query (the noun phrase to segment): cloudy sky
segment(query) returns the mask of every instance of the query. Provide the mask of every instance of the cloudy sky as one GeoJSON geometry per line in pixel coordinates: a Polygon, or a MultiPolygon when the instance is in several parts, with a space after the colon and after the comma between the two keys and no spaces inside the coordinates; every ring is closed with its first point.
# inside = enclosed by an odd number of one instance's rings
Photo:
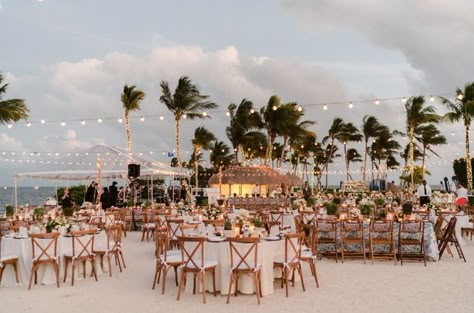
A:
{"type": "MultiPolygon", "coordinates": [[[[470,15],[474,8],[474,2],[467,0],[440,1],[376,0],[258,0],[223,1],[213,0],[187,0],[175,1],[143,0],[138,2],[118,0],[0,0],[0,69],[9,85],[7,98],[24,98],[30,110],[31,128],[24,121],[11,127],[0,126],[0,185],[11,185],[14,173],[37,170],[40,165],[19,163],[23,152],[73,152],[100,143],[126,147],[124,126],[116,121],[124,114],[119,95],[124,84],[135,84],[147,94],[141,109],[131,121],[133,151],[153,151],[155,157],[164,162],[170,161],[163,153],[174,150],[174,124],[171,115],[159,101],[159,82],[166,79],[173,88],[181,75],[188,76],[221,107],[210,114],[213,119],[203,122],[185,122],[182,129],[182,150],[189,150],[193,130],[204,123],[222,140],[226,141],[224,130],[227,123],[225,109],[229,103],[239,103],[244,97],[252,100],[257,107],[263,106],[271,95],[277,94],[285,101],[296,101],[305,108],[305,118],[316,120],[318,124],[312,127],[321,140],[333,118],[339,116],[360,126],[364,114],[373,114],[392,128],[403,129],[403,110],[401,98],[413,95],[453,95],[456,88],[473,79],[474,67],[471,56],[474,46],[474,21],[470,15]],[[322,103],[340,103],[329,106],[327,111],[322,110],[322,103]],[[386,100],[375,106],[373,101],[377,98],[386,100]],[[354,103],[354,109],[347,109],[350,101],[354,103]],[[86,125],[80,125],[80,119],[87,119],[86,125]],[[97,118],[105,118],[103,123],[96,122],[97,118]]],[[[452,175],[451,160],[463,154],[462,125],[442,125],[450,144],[437,150],[442,158],[430,157],[428,165],[433,175],[429,179],[431,183],[438,183],[442,177],[452,175]]],[[[330,182],[337,183],[344,177],[333,174],[330,182]]]]}

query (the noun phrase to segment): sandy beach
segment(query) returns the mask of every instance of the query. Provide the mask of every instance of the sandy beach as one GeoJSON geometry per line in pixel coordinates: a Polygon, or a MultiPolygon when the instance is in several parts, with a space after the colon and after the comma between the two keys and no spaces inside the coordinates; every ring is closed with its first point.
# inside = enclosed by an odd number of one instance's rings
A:
{"type": "Polygon", "coordinates": [[[279,282],[275,280],[275,293],[262,298],[262,305],[257,305],[255,295],[241,295],[231,298],[230,304],[225,304],[226,296],[208,294],[207,304],[202,304],[200,295],[184,293],[180,301],[176,301],[177,288],[173,285],[173,274],[168,275],[166,293],[162,296],[160,288],[151,290],[154,267],[153,242],[140,242],[140,232],[134,232],[124,239],[124,250],[127,267],[122,273],[118,273],[118,268],[114,268],[112,278],[108,274],[100,275],[98,283],[92,278],[77,281],[73,288],[67,281],[59,289],[52,285],[34,285],[29,292],[25,286],[0,287],[1,312],[67,312],[71,313],[82,312],[122,313],[129,312],[240,312],[244,311],[265,312],[424,312],[436,313],[448,311],[452,313],[471,312],[474,305],[474,297],[470,296],[474,285],[474,268],[471,263],[474,258],[474,242],[468,241],[464,247],[467,263],[456,257],[452,258],[445,254],[440,262],[428,262],[426,268],[420,263],[407,263],[402,266],[387,262],[378,262],[373,265],[368,262],[364,265],[360,259],[348,260],[343,264],[325,258],[318,263],[318,270],[320,289],[316,288],[307,266],[303,267],[306,286],[306,292],[302,291],[300,283],[290,290],[290,297],[286,298],[283,289],[279,289],[279,282]]]}

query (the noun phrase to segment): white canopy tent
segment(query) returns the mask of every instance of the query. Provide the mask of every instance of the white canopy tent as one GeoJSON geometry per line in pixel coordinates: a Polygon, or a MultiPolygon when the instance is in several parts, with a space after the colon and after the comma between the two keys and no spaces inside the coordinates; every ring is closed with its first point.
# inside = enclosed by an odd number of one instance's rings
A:
{"type": "Polygon", "coordinates": [[[23,178],[53,180],[82,181],[98,180],[99,172],[102,179],[128,179],[128,164],[140,164],[140,177],[149,177],[152,181],[154,177],[170,177],[172,180],[175,177],[187,177],[187,174],[183,174],[170,166],[152,159],[144,153],[128,153],[126,149],[105,145],[101,145],[96,145],[88,149],[79,152],[69,153],[61,158],[54,159],[54,155],[51,160],[42,164],[42,170],[37,172],[23,173],[16,174],[14,178],[15,194],[15,205],[17,208],[17,181],[23,178]]]}

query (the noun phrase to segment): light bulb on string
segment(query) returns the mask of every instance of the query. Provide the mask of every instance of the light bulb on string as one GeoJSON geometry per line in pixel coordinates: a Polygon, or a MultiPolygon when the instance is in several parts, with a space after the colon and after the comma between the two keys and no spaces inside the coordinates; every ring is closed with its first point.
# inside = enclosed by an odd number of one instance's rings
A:
{"type": "Polygon", "coordinates": [[[251,109],[250,112],[252,114],[256,111],[253,109],[251,109]]]}
{"type": "Polygon", "coordinates": [[[164,116],[162,115],[158,118],[162,121],[164,120],[164,116]]]}
{"type": "Polygon", "coordinates": [[[380,102],[377,98],[375,101],[375,105],[379,105],[380,103],[380,102]]]}
{"type": "Polygon", "coordinates": [[[81,120],[81,125],[85,125],[86,124],[85,120],[81,120]]]}
{"type": "Polygon", "coordinates": [[[302,112],[303,110],[304,109],[300,106],[298,106],[297,109],[298,112],[302,112]]]}
{"type": "Polygon", "coordinates": [[[272,107],[273,111],[276,111],[277,110],[277,106],[275,105],[272,107]]]}
{"type": "Polygon", "coordinates": [[[434,97],[432,94],[430,97],[430,101],[433,102],[434,102],[434,97]]]}
{"type": "Polygon", "coordinates": [[[7,126],[8,128],[12,128],[14,126],[12,124],[8,124],[7,126]]]}
{"type": "Polygon", "coordinates": [[[230,112],[226,112],[226,116],[229,117],[230,117],[231,113],[230,115],[230,112]]]}
{"type": "Polygon", "coordinates": [[[142,115],[140,118],[141,123],[142,122],[146,121],[145,120],[145,119],[142,115]]]}
{"type": "Polygon", "coordinates": [[[402,97],[402,101],[401,99],[402,103],[406,103],[406,101],[407,101],[405,97],[402,97]]]}
{"type": "Polygon", "coordinates": [[[61,123],[61,127],[62,125],[63,127],[67,125],[66,124],[65,121],[62,121],[61,123]]]}
{"type": "Polygon", "coordinates": [[[119,123],[122,123],[123,121],[122,117],[121,119],[120,117],[118,120],[119,123]]]}
{"type": "Polygon", "coordinates": [[[183,114],[182,117],[184,119],[188,118],[187,117],[187,114],[183,114]]]}
{"type": "Polygon", "coordinates": [[[41,124],[45,124],[46,122],[43,118],[40,122],[41,124]]]}
{"type": "Polygon", "coordinates": [[[97,122],[98,120],[98,123],[102,123],[103,122],[102,118],[98,118],[97,122]]]}
{"type": "Polygon", "coordinates": [[[327,110],[328,108],[326,104],[323,105],[323,110],[327,110]]]}
{"type": "Polygon", "coordinates": [[[348,109],[352,109],[353,108],[353,104],[354,103],[350,102],[348,107],[350,108],[348,109]]]}
{"type": "Polygon", "coordinates": [[[31,123],[29,122],[27,122],[26,125],[27,127],[31,127],[31,123]]]}
{"type": "Polygon", "coordinates": [[[207,112],[203,112],[202,114],[205,118],[207,116],[207,112]]]}
{"type": "Polygon", "coordinates": [[[457,97],[458,100],[462,100],[463,98],[463,94],[459,94],[457,97]]]}

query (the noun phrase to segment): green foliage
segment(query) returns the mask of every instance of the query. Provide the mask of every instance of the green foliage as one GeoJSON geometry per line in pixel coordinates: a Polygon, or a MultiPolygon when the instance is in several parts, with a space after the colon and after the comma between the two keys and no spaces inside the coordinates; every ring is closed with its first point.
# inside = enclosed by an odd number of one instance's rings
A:
{"type": "MultiPolygon", "coordinates": [[[[458,179],[458,181],[464,184],[464,186],[467,186],[466,163],[464,158],[458,158],[460,159],[455,159],[453,162],[453,169],[455,174],[458,179]]],[[[473,170],[474,168],[474,158],[471,158],[471,163],[473,170]]],[[[473,183],[474,181],[474,173],[473,175],[473,183]]]]}
{"type": "Polygon", "coordinates": [[[386,210],[383,210],[379,211],[379,216],[380,218],[384,218],[388,215],[387,214],[386,210]]]}
{"type": "Polygon", "coordinates": [[[306,202],[307,202],[307,206],[311,206],[315,204],[315,198],[310,197],[306,202]]]}
{"type": "Polygon", "coordinates": [[[46,213],[46,209],[42,207],[38,207],[36,208],[35,208],[33,213],[35,221],[36,220],[42,219],[44,214],[46,213]]]}
{"type": "Polygon", "coordinates": [[[152,204],[152,202],[148,200],[144,202],[143,206],[146,208],[151,208],[152,204]]]}
{"type": "MultiPolygon", "coordinates": [[[[414,184],[417,185],[421,183],[423,179],[422,172],[422,168],[419,166],[415,166],[413,175],[414,177],[414,184]]],[[[408,184],[409,184],[411,179],[409,174],[410,173],[406,174],[399,177],[408,184]]],[[[429,174],[429,172],[425,170],[425,174],[429,174]]]]}
{"type": "Polygon", "coordinates": [[[326,209],[327,215],[335,215],[338,207],[339,205],[335,203],[325,202],[324,205],[326,209]]]}
{"type": "Polygon", "coordinates": [[[369,216],[371,213],[371,205],[369,204],[360,204],[359,207],[360,212],[361,210],[361,214],[365,216],[369,216]]]}
{"type": "MultiPolygon", "coordinates": [[[[75,186],[70,186],[68,187],[69,191],[69,195],[74,202],[78,205],[80,205],[83,203],[86,190],[86,186],[84,185],[73,185],[75,186]]],[[[65,187],[60,187],[57,192],[59,199],[61,198],[64,192],[65,187]]]]}
{"type": "Polygon", "coordinates": [[[14,207],[11,205],[7,205],[6,208],[6,216],[10,217],[13,216],[14,212],[14,207]]]}
{"type": "Polygon", "coordinates": [[[206,196],[196,196],[196,206],[207,206],[208,204],[208,197],[206,196]]]}
{"type": "Polygon", "coordinates": [[[377,206],[381,206],[385,204],[385,199],[383,198],[376,198],[375,201],[374,201],[377,206]]]}
{"type": "Polygon", "coordinates": [[[232,228],[232,223],[230,221],[226,220],[224,223],[224,230],[231,230],[232,228]]]}
{"type": "Polygon", "coordinates": [[[402,211],[404,215],[408,215],[412,214],[412,211],[413,207],[411,203],[407,202],[402,205],[402,211]]]}
{"type": "Polygon", "coordinates": [[[337,205],[339,205],[341,203],[341,199],[336,197],[337,198],[334,198],[332,202],[337,205]]]}
{"type": "Polygon", "coordinates": [[[259,228],[262,227],[263,224],[261,220],[259,219],[261,218],[256,217],[252,219],[251,223],[253,223],[255,227],[259,228]]]}
{"type": "Polygon", "coordinates": [[[62,209],[63,213],[64,216],[68,217],[73,216],[74,210],[74,208],[70,207],[66,207],[62,209]]]}

